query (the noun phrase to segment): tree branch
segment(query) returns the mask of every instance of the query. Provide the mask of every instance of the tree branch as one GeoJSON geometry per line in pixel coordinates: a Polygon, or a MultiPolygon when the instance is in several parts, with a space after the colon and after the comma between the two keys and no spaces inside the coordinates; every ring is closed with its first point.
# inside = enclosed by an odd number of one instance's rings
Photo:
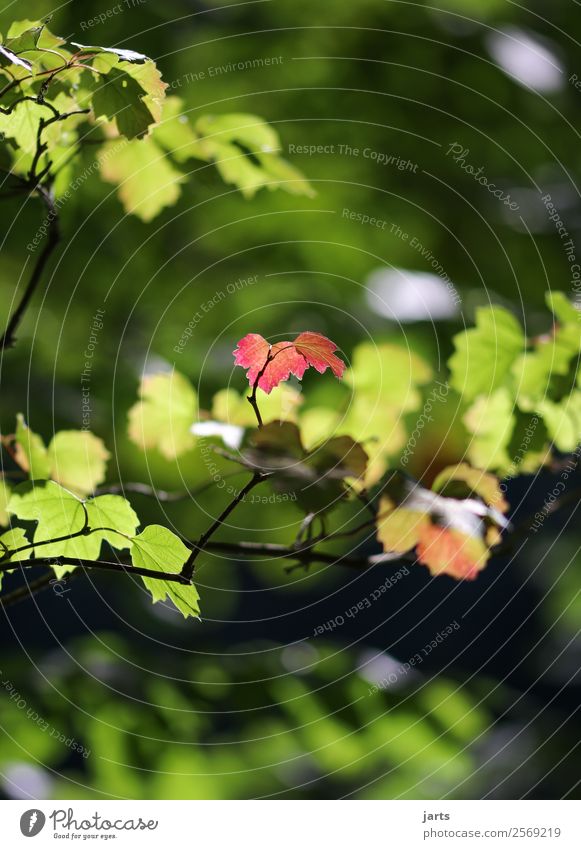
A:
{"type": "Polygon", "coordinates": [[[28,284],[18,305],[12,315],[0,340],[0,355],[6,349],[14,346],[16,340],[15,335],[31,299],[40,281],[47,263],[60,240],[60,236],[58,212],[54,204],[54,200],[49,190],[38,185],[37,190],[43,199],[49,212],[47,217],[48,227],[47,240],[35,264],[28,284]]]}
{"type": "Polygon", "coordinates": [[[236,495],[223,511],[200,537],[197,543],[193,543],[192,551],[182,570],[181,575],[189,581],[192,580],[196,558],[207,546],[208,542],[211,537],[221,526],[230,514],[235,508],[256,485],[265,479],[266,475],[260,472],[256,472],[251,479],[236,495]]]}
{"type": "Polygon", "coordinates": [[[188,586],[192,581],[179,573],[154,570],[114,561],[92,560],[62,556],[55,557],[39,557],[26,560],[14,561],[7,564],[9,571],[20,567],[21,569],[38,566],[59,566],[68,565],[78,567],[82,569],[97,569],[107,571],[113,571],[177,583],[188,586]]]}
{"type": "Polygon", "coordinates": [[[416,561],[415,554],[411,553],[402,554],[395,552],[388,552],[366,557],[348,556],[318,551],[310,546],[300,548],[273,543],[241,542],[236,543],[226,542],[208,542],[205,547],[205,551],[210,551],[244,557],[257,556],[269,558],[294,559],[303,565],[316,562],[331,565],[342,565],[362,570],[369,567],[400,560],[405,561],[416,561]]]}
{"type": "Polygon", "coordinates": [[[51,572],[41,577],[36,580],[19,587],[13,591],[0,597],[0,606],[6,608],[21,601],[26,600],[44,589],[48,588],[52,582],[56,580],[54,573],[51,572]]]}

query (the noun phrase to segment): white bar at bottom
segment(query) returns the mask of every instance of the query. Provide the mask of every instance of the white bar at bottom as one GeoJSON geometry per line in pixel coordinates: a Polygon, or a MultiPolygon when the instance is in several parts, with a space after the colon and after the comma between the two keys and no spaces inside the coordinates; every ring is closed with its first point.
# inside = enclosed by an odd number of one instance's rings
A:
{"type": "Polygon", "coordinates": [[[581,803],[577,801],[458,801],[451,802],[397,801],[193,801],[44,801],[0,801],[0,822],[3,846],[110,845],[117,847],[152,846],[176,849],[195,846],[244,849],[308,849],[315,847],[350,849],[364,845],[402,849],[425,847],[515,847],[557,847],[561,849],[581,849],[580,823],[581,803]]]}

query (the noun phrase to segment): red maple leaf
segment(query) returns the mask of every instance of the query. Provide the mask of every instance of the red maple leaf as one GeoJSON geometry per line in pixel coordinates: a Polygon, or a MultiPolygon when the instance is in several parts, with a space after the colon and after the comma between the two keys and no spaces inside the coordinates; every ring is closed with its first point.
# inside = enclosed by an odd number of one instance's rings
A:
{"type": "Polygon", "coordinates": [[[346,365],[333,353],[338,349],[335,344],[320,334],[312,332],[305,332],[300,334],[294,342],[284,341],[272,345],[259,334],[250,333],[239,341],[234,352],[235,364],[247,369],[247,377],[251,388],[258,382],[258,387],[268,394],[281,382],[288,379],[292,373],[300,380],[308,367],[312,366],[321,374],[329,367],[337,377],[341,377],[346,365]]]}
{"type": "Polygon", "coordinates": [[[302,354],[309,364],[322,374],[329,366],[336,377],[342,377],[346,365],[333,353],[337,350],[337,346],[330,340],[321,334],[306,331],[302,333],[295,339],[294,344],[297,351],[302,354]]]}

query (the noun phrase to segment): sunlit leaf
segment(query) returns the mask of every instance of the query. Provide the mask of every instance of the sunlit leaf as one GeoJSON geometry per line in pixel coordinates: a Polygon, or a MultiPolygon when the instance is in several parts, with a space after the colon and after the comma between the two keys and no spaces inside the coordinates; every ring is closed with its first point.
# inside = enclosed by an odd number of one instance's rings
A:
{"type": "Polygon", "coordinates": [[[471,463],[478,468],[503,471],[509,468],[511,460],[507,452],[507,447],[510,442],[515,420],[514,413],[514,405],[509,390],[503,387],[497,390],[489,396],[480,396],[466,413],[463,420],[472,435],[467,452],[471,463]]]}
{"type": "Polygon", "coordinates": [[[150,375],[143,378],[139,390],[140,400],[129,410],[129,435],[132,441],[144,449],[156,447],[165,458],[174,459],[193,447],[197,439],[191,432],[191,427],[198,417],[197,396],[189,380],[178,372],[171,373],[150,375]]]}
{"type": "Polygon", "coordinates": [[[41,437],[30,429],[27,425],[22,414],[18,414],[15,438],[15,459],[19,466],[34,479],[44,479],[50,477],[50,462],[47,449],[41,437]]]}
{"type": "Polygon", "coordinates": [[[516,318],[503,307],[482,307],[476,310],[476,327],[462,332],[454,337],[456,350],[448,362],[451,374],[450,384],[467,400],[471,400],[482,394],[490,394],[505,381],[507,373],[517,356],[524,350],[525,340],[522,329],[516,318]]]}
{"type": "MultiPolygon", "coordinates": [[[[53,481],[30,481],[18,485],[13,491],[7,507],[8,512],[21,520],[37,522],[33,542],[37,543],[62,537],[82,531],[86,524],[86,512],[83,503],[72,493],[53,481]]],[[[39,556],[45,556],[40,545],[36,550],[39,556]]]]}
{"type": "MultiPolygon", "coordinates": [[[[134,566],[170,573],[179,573],[189,556],[190,551],[177,536],[167,529],[158,525],[149,525],[132,541],[131,555],[134,566]]],[[[144,577],[143,582],[151,593],[154,602],[164,601],[167,597],[184,616],[199,617],[199,596],[195,586],[144,577]]]]}
{"type": "Polygon", "coordinates": [[[9,482],[4,477],[0,477],[0,525],[4,526],[9,523],[9,515],[6,508],[11,494],[12,488],[9,482]]]}
{"type": "MultiPolygon", "coordinates": [[[[273,389],[269,395],[258,389],[257,394],[257,401],[264,424],[274,421],[297,421],[297,410],[303,400],[302,394],[289,385],[283,383],[273,389]]],[[[241,395],[232,389],[223,389],[214,395],[211,412],[214,419],[235,425],[253,427],[257,424],[254,412],[248,402],[246,395],[241,395]]]]}
{"type": "Polygon", "coordinates": [[[105,479],[107,463],[110,456],[102,440],[88,431],[71,431],[59,431],[53,438],[48,448],[48,457],[50,469],[50,477],[58,482],[63,486],[83,495],[90,493],[105,479]]]}
{"type": "Polygon", "coordinates": [[[151,137],[143,140],[133,141],[113,149],[109,146],[105,146],[99,155],[100,169],[101,176],[105,181],[118,186],[118,195],[126,212],[134,214],[147,223],[158,215],[163,209],[176,203],[181,193],[180,184],[185,180],[184,175],[175,168],[165,153],[151,137]]]}

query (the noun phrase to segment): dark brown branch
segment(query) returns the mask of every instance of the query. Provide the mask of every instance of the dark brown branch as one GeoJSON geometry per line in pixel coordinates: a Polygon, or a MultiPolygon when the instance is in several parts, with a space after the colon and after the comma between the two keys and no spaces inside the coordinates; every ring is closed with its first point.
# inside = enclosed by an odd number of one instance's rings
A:
{"type": "MultiPolygon", "coordinates": [[[[159,502],[165,502],[169,503],[182,501],[191,499],[210,488],[215,486],[215,482],[211,480],[189,491],[185,490],[181,491],[168,491],[157,489],[149,485],[137,482],[129,482],[125,483],[121,482],[100,487],[95,492],[95,496],[106,494],[117,494],[134,493],[153,498],[159,502]]],[[[223,475],[223,479],[234,477],[246,472],[243,468],[239,470],[223,475]]]]}
{"type": "Polygon", "coordinates": [[[0,597],[0,607],[6,608],[21,601],[27,600],[32,596],[43,590],[48,588],[52,582],[56,581],[55,575],[51,572],[10,592],[0,597]]]}
{"type": "Polygon", "coordinates": [[[256,472],[248,483],[238,492],[234,498],[201,536],[197,542],[193,544],[192,551],[181,572],[182,576],[189,581],[192,579],[196,558],[207,546],[208,542],[211,537],[223,524],[227,518],[239,503],[243,501],[246,495],[257,485],[267,477],[262,472],[256,472]]]}
{"type": "Polygon", "coordinates": [[[205,547],[205,551],[227,554],[240,557],[258,556],[274,559],[293,559],[304,565],[316,562],[331,565],[342,565],[362,570],[366,568],[400,560],[405,561],[416,560],[415,555],[411,553],[404,554],[391,552],[364,557],[348,556],[318,551],[308,545],[301,548],[273,543],[242,542],[237,543],[223,542],[208,542],[205,547]]]}
{"type": "Polygon", "coordinates": [[[96,569],[100,570],[122,572],[126,574],[133,574],[144,577],[178,583],[184,585],[188,585],[192,582],[179,573],[154,570],[113,561],[91,560],[62,556],[54,557],[41,557],[12,562],[8,565],[10,569],[25,568],[39,566],[59,566],[68,565],[78,567],[82,569],[96,569]]]}
{"type": "Polygon", "coordinates": [[[45,268],[52,254],[60,240],[60,235],[58,213],[54,204],[54,200],[49,190],[38,186],[38,190],[41,195],[49,212],[47,219],[48,223],[47,240],[35,264],[28,284],[18,305],[12,315],[0,340],[0,355],[8,348],[13,347],[16,341],[15,334],[22,320],[31,299],[41,279],[45,268]]]}

